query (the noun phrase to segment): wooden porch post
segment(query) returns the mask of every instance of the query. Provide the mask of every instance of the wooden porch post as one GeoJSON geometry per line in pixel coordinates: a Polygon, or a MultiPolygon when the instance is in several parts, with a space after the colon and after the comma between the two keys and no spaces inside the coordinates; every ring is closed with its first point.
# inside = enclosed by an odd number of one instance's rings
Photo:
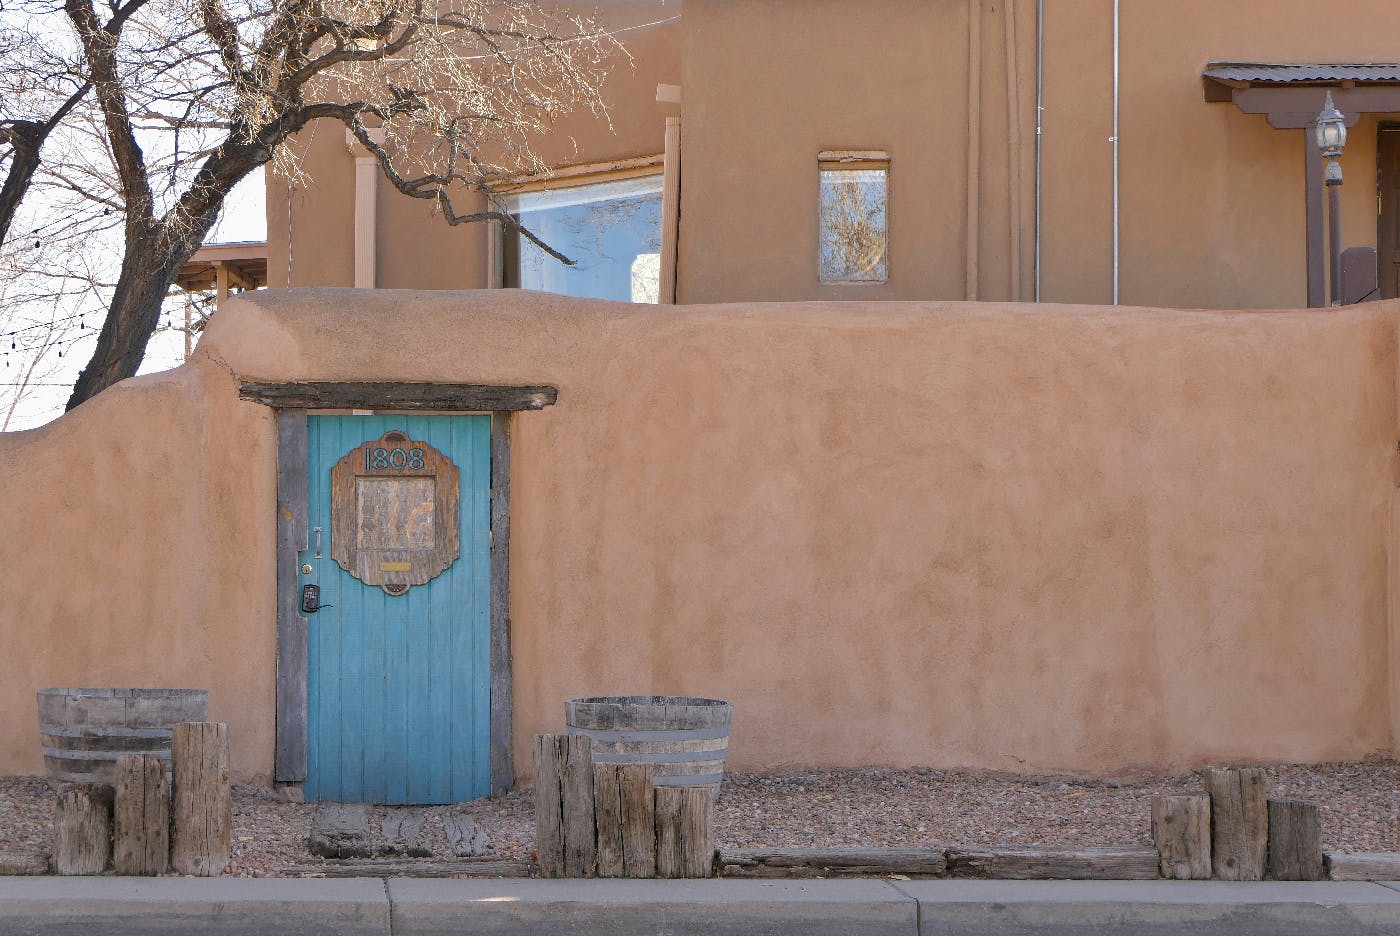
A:
{"type": "Polygon", "coordinates": [[[1306,188],[1306,206],[1305,217],[1307,252],[1306,253],[1308,308],[1326,307],[1326,255],[1324,243],[1324,223],[1323,161],[1312,132],[1308,127],[1303,129],[1305,156],[1306,188]]]}

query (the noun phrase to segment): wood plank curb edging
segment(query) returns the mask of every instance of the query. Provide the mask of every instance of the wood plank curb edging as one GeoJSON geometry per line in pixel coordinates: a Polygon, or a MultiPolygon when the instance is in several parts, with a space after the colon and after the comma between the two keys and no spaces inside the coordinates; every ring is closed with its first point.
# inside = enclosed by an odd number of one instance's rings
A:
{"type": "Polygon", "coordinates": [[[943,849],[917,849],[875,848],[871,849],[729,849],[716,852],[716,865],[719,876],[727,878],[762,878],[781,877],[798,878],[884,876],[898,875],[913,878],[932,878],[947,877],[948,861],[943,849]]]}
{"type": "Polygon", "coordinates": [[[719,875],[728,878],[795,878],[893,876],[915,879],[952,878],[1014,880],[1152,880],[1158,878],[1158,851],[1150,846],[1096,847],[980,846],[940,849],[734,849],[717,852],[716,864],[719,875]]]}
{"type": "MultiPolygon", "coordinates": [[[[913,879],[976,878],[991,880],[1159,880],[1157,850],[1151,846],[1063,847],[994,846],[917,849],[889,848],[773,849],[720,849],[715,854],[716,875],[725,878],[768,878],[905,877],[913,879]]],[[[1326,870],[1321,879],[1336,881],[1400,881],[1400,853],[1352,853],[1328,852],[1323,855],[1326,870]]]]}

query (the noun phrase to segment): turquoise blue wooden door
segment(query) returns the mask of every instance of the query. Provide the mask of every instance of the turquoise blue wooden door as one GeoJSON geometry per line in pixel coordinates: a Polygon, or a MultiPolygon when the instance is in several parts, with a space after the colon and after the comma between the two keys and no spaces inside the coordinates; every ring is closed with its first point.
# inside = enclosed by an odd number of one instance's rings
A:
{"type": "MultiPolygon", "coordinates": [[[[490,674],[489,670],[490,416],[312,416],[308,418],[309,504],[310,547],[300,558],[303,584],[319,585],[321,610],[308,614],[308,776],[303,790],[309,800],[402,804],[433,804],[464,801],[489,794],[490,674]],[[438,451],[456,466],[459,478],[458,528],[461,554],[437,576],[398,595],[358,579],[336,562],[335,521],[332,515],[332,469],[350,452],[395,430],[438,451]]],[[[422,467],[422,452],[393,454],[394,467],[407,477],[422,467]]],[[[360,545],[395,535],[419,536],[361,528],[354,532],[360,545]]],[[[432,528],[412,545],[425,546],[434,534],[432,528]]],[[[409,477],[386,482],[429,484],[409,477]]],[[[435,534],[441,537],[445,525],[439,517],[435,534]]],[[[391,445],[381,460],[390,465],[391,445]]],[[[404,523],[389,516],[386,526],[404,523]]]]}

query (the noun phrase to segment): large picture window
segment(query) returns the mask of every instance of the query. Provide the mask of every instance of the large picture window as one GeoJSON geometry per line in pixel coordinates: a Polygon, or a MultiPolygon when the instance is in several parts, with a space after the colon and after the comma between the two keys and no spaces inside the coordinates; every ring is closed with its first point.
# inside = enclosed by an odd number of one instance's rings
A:
{"type": "Polygon", "coordinates": [[[503,208],[548,245],[577,263],[568,267],[513,230],[503,232],[503,285],[573,296],[646,303],[659,302],[662,198],[662,176],[655,175],[503,196],[503,208]]]}

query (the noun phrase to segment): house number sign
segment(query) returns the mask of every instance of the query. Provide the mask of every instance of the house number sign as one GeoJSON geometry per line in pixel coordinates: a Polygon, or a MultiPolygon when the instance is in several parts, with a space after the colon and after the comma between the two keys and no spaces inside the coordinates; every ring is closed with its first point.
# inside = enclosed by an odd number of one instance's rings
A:
{"type": "Polygon", "coordinates": [[[332,557],[345,571],[366,584],[379,586],[390,595],[403,595],[411,586],[424,584],[450,567],[460,555],[458,468],[435,448],[395,430],[351,450],[331,470],[332,520],[332,557]]]}

